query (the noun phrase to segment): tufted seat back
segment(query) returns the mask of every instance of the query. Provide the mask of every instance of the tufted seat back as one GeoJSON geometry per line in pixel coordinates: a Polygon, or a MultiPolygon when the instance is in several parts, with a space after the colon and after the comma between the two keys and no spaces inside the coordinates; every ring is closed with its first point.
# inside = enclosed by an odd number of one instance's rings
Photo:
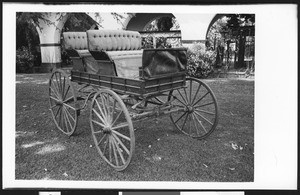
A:
{"type": "Polygon", "coordinates": [[[136,31],[111,30],[89,30],[87,31],[88,41],[88,45],[89,51],[100,51],[102,50],[107,51],[111,51],[132,50],[140,50],[141,48],[141,35],[136,31]]]}
{"type": "Polygon", "coordinates": [[[88,48],[87,41],[87,37],[86,32],[65,32],[63,33],[64,43],[63,41],[65,49],[83,50],[87,50],[88,48]]]}

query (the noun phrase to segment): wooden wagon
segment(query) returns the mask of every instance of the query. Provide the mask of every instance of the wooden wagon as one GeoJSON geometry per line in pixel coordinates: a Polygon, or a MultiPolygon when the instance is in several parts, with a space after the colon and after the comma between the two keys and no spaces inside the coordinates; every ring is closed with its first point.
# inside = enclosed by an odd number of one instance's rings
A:
{"type": "Polygon", "coordinates": [[[141,49],[141,37],[138,32],[130,31],[106,30],[90,30],[86,32],[64,32],[64,46],[73,63],[73,68],[70,75],[61,69],[54,69],[49,80],[49,93],[50,109],[55,123],[58,129],[70,137],[75,131],[80,113],[88,104],[90,115],[89,120],[94,143],[101,157],[111,166],[119,171],[124,170],[129,165],[135,149],[135,136],[133,123],[142,120],[165,115],[169,115],[176,128],[185,134],[194,138],[202,139],[210,135],[216,127],[218,120],[218,106],[215,96],[210,88],[205,83],[198,79],[186,76],[187,56],[187,48],[153,49],[141,49]]]}

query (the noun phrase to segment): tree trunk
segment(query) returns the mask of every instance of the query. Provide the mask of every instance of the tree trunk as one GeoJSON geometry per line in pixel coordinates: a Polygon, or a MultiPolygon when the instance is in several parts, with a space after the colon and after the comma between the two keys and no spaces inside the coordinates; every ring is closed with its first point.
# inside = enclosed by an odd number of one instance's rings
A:
{"type": "Polygon", "coordinates": [[[32,53],[32,43],[28,28],[29,28],[28,26],[26,29],[25,27],[25,32],[26,38],[28,49],[30,56],[32,53]]]}
{"type": "Polygon", "coordinates": [[[241,35],[240,34],[239,45],[238,60],[238,67],[236,68],[243,68],[244,66],[244,62],[245,46],[245,36],[241,35]]]}

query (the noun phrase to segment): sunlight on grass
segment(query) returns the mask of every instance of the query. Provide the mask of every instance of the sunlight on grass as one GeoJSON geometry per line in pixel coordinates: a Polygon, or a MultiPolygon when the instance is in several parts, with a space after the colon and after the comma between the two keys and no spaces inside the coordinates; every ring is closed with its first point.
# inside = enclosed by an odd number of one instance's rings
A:
{"type": "Polygon", "coordinates": [[[34,135],[34,132],[19,131],[16,131],[16,138],[20,137],[19,136],[23,137],[27,136],[31,136],[34,135]]]}
{"type": "Polygon", "coordinates": [[[20,147],[24,148],[27,148],[32,147],[38,145],[44,144],[44,142],[40,142],[39,141],[35,142],[27,144],[24,144],[20,147]]]}
{"type": "Polygon", "coordinates": [[[55,144],[53,145],[47,145],[42,148],[38,151],[37,150],[36,154],[40,154],[42,155],[51,153],[56,152],[58,152],[63,150],[66,148],[63,145],[59,144],[55,144]]]}

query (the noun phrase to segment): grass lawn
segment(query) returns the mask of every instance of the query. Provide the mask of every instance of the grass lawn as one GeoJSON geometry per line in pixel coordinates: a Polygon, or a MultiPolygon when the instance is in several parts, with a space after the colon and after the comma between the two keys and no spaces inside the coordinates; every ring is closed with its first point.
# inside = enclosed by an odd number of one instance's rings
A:
{"type": "Polygon", "coordinates": [[[215,182],[250,182],[254,180],[254,80],[238,79],[224,79],[204,80],[214,92],[219,104],[219,123],[215,131],[205,140],[198,140],[188,137],[177,130],[168,116],[158,118],[158,120],[152,120],[134,123],[136,141],[134,154],[130,164],[124,171],[118,172],[113,169],[102,160],[93,144],[88,117],[89,113],[87,109],[80,115],[77,129],[74,136],[68,137],[57,130],[49,111],[48,92],[48,74],[16,75],[16,147],[15,160],[16,168],[15,173],[16,179],[37,180],[85,180],[108,181],[181,181],[215,182]]]}

